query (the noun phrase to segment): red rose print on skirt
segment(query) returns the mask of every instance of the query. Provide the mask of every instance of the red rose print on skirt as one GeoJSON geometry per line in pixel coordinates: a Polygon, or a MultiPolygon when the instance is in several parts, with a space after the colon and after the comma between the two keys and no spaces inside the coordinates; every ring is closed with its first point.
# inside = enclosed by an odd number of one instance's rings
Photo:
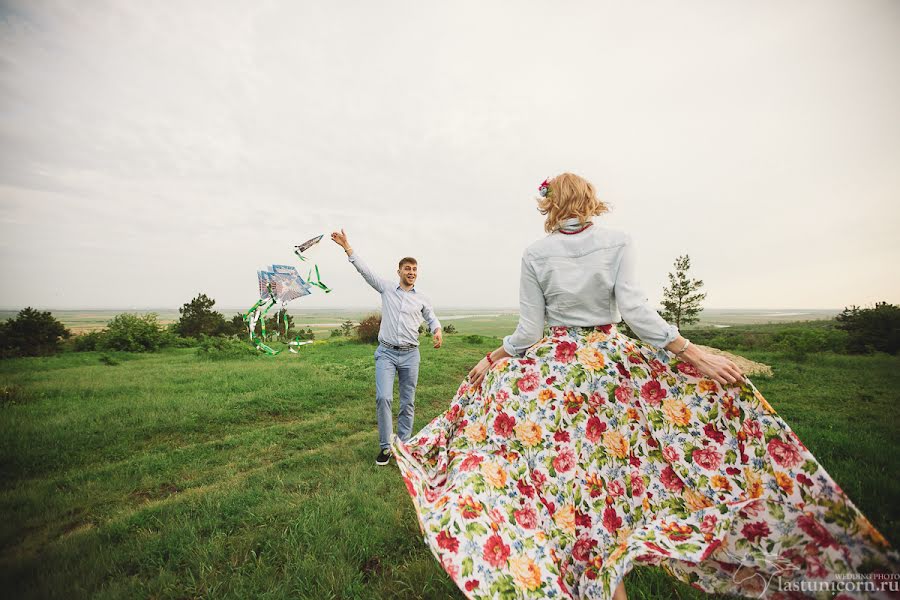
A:
{"type": "Polygon", "coordinates": [[[784,442],[777,438],[772,438],[767,445],[768,452],[776,463],[786,468],[791,468],[797,466],[802,460],[800,452],[798,448],[792,444],[784,442]]]}
{"type": "Polygon", "coordinates": [[[517,523],[525,529],[533,529],[536,527],[537,519],[537,515],[533,509],[529,508],[524,508],[514,512],[514,517],[517,523]]]}
{"type": "Polygon", "coordinates": [[[597,417],[593,416],[588,419],[585,435],[588,440],[593,443],[597,443],[601,438],[602,433],[607,430],[607,425],[597,417]]]}
{"type": "Polygon", "coordinates": [[[443,529],[437,536],[437,542],[439,547],[450,551],[451,552],[456,552],[459,546],[458,539],[450,535],[443,529]]]}
{"type": "Polygon", "coordinates": [[[558,361],[564,363],[568,363],[574,360],[577,347],[574,342],[560,342],[556,347],[554,358],[558,361]]]}
{"type": "Polygon", "coordinates": [[[667,396],[667,392],[662,387],[659,381],[654,380],[646,383],[641,387],[641,397],[647,401],[652,406],[659,406],[662,400],[667,396]]]}
{"type": "Polygon", "coordinates": [[[518,385],[519,390],[523,392],[530,392],[535,390],[540,383],[540,379],[537,373],[533,371],[529,371],[519,380],[518,385]]]}
{"type": "Polygon", "coordinates": [[[516,418],[505,413],[499,413],[495,419],[493,425],[494,431],[500,436],[506,438],[510,437],[513,433],[513,429],[516,423],[516,418]]]}
{"type": "Polygon", "coordinates": [[[608,532],[613,533],[621,527],[622,523],[622,519],[617,514],[614,508],[608,506],[604,511],[603,516],[604,514],[603,523],[604,527],[608,532]]]}
{"type": "Polygon", "coordinates": [[[567,472],[573,468],[575,464],[575,456],[573,451],[569,448],[564,448],[553,461],[554,468],[559,473],[567,472]]]}
{"type": "Polygon", "coordinates": [[[693,461],[704,469],[711,471],[717,469],[721,463],[722,458],[722,454],[717,451],[714,448],[708,447],[706,448],[694,450],[691,456],[693,461]]]}
{"type": "Polygon", "coordinates": [[[510,547],[504,543],[501,537],[495,534],[488,538],[483,550],[483,557],[486,562],[493,567],[497,568],[505,563],[510,554],[510,547]]]}

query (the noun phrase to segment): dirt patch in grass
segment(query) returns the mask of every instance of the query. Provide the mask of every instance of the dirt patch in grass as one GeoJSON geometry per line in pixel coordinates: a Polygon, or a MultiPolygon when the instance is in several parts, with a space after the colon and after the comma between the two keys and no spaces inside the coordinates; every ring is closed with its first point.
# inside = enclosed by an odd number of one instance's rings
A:
{"type": "Polygon", "coordinates": [[[95,526],[92,522],[86,521],[75,521],[65,526],[61,532],[60,537],[65,537],[85,532],[94,528],[95,526]]]}
{"type": "Polygon", "coordinates": [[[140,502],[147,502],[161,500],[182,491],[177,485],[170,483],[162,483],[155,489],[137,490],[129,494],[131,498],[140,502]]]}
{"type": "Polygon", "coordinates": [[[19,385],[0,385],[0,406],[6,406],[11,405],[24,404],[32,399],[19,385]]]}
{"type": "Polygon", "coordinates": [[[374,556],[367,559],[363,564],[361,568],[362,575],[365,582],[379,578],[384,572],[384,568],[379,557],[374,556]]]}

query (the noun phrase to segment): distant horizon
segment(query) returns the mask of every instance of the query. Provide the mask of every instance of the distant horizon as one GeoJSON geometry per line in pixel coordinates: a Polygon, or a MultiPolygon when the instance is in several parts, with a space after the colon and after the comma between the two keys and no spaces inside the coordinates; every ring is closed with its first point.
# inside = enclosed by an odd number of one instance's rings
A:
{"type": "MultiPolygon", "coordinates": [[[[141,311],[164,310],[178,310],[181,306],[132,306],[128,307],[116,306],[84,307],[71,307],[26,305],[19,307],[0,307],[0,311],[18,311],[30,306],[36,310],[47,311],[141,311]]],[[[778,310],[797,311],[841,311],[844,307],[798,307],[776,306],[772,307],[703,307],[701,311],[774,311],[778,310]]],[[[468,310],[518,312],[518,307],[502,306],[442,306],[437,305],[436,310],[468,310]]],[[[375,304],[344,306],[303,308],[288,304],[288,310],[303,310],[321,312],[327,312],[331,310],[368,310],[373,308],[375,304]]],[[[214,306],[213,309],[218,311],[247,310],[253,303],[249,303],[246,307],[240,306],[214,306]]]]}

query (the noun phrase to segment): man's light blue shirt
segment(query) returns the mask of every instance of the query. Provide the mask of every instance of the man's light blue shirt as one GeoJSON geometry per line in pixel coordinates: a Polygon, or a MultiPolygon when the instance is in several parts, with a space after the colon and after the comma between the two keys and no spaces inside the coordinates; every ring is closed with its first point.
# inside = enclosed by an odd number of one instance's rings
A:
{"type": "MultiPolygon", "coordinates": [[[[641,340],[658,347],[665,347],[679,336],[678,329],[661,318],[651,305],[637,282],[635,252],[630,236],[622,232],[593,225],[582,232],[569,235],[556,231],[530,245],[523,253],[520,283],[520,320],[514,333],[504,338],[502,347],[511,355],[520,356],[532,345],[542,338],[545,321],[550,326],[590,326],[616,323],[623,319],[641,340]]],[[[577,218],[562,221],[561,229],[571,231],[581,227],[577,218]]]]}
{"type": "Polygon", "coordinates": [[[369,285],[382,295],[382,316],[379,334],[379,341],[398,346],[418,346],[418,328],[423,320],[427,322],[432,333],[442,327],[435,314],[430,300],[423,294],[416,291],[414,287],[406,291],[398,283],[379,277],[368,266],[355,251],[347,257],[369,285]]]}

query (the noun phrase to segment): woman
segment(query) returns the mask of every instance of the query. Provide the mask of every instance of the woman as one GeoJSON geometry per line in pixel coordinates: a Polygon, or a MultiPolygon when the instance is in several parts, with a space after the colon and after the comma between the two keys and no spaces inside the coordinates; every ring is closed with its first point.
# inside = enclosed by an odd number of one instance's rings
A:
{"type": "Polygon", "coordinates": [[[520,294],[521,314],[517,329],[473,368],[448,409],[405,444],[395,438],[393,447],[426,540],[438,560],[464,593],[470,598],[525,597],[625,598],[623,577],[636,564],[654,564],[703,591],[772,598],[808,597],[788,584],[865,571],[897,572],[898,557],[733,362],[695,347],[653,310],[635,282],[634,251],[628,235],[596,226],[590,219],[607,211],[588,181],[566,172],[542,184],[538,205],[549,235],[528,247],[523,255],[520,294]],[[615,330],[620,314],[642,341],[630,339],[615,330]],[[546,319],[551,335],[542,338],[546,319]]]}

